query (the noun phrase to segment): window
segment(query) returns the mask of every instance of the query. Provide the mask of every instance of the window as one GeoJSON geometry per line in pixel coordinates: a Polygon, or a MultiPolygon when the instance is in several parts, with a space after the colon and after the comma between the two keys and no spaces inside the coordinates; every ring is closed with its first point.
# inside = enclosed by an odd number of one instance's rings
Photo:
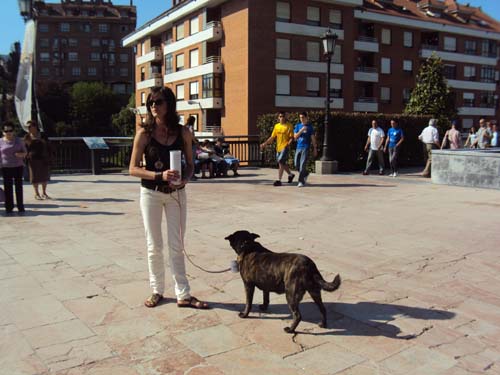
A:
{"type": "Polygon", "coordinates": [[[98,27],[98,31],[101,33],[107,33],[109,30],[109,25],[107,24],[99,24],[98,27]]]}
{"type": "Polygon", "coordinates": [[[146,103],[146,94],[145,92],[141,92],[141,104],[143,107],[146,103]]]}
{"type": "Polygon", "coordinates": [[[184,38],[184,24],[182,23],[176,26],[176,40],[180,40],[184,38]]]}
{"type": "Polygon", "coordinates": [[[177,101],[185,100],[184,99],[184,84],[178,84],[180,85],[176,85],[176,95],[177,101]]]}
{"type": "Polygon", "coordinates": [[[391,101],[391,89],[388,87],[381,87],[380,97],[380,101],[383,103],[390,103],[391,101]]]}
{"type": "Polygon", "coordinates": [[[171,74],[173,71],[173,55],[171,54],[167,54],[165,57],[165,74],[171,74]]]}
{"type": "Polygon", "coordinates": [[[120,25],[120,31],[123,33],[127,32],[129,29],[128,25],[120,25]]]}
{"type": "Polygon", "coordinates": [[[319,96],[320,92],[320,81],[318,77],[307,77],[306,82],[307,95],[310,96],[319,96]]]}
{"type": "Polygon", "coordinates": [[[306,24],[315,26],[319,26],[320,24],[320,8],[311,6],[308,6],[307,9],[306,24]]]}
{"type": "Polygon", "coordinates": [[[69,52],[68,55],[68,60],[71,61],[78,61],[78,53],[76,52],[69,52]]]}
{"type": "Polygon", "coordinates": [[[491,108],[495,108],[495,92],[482,92],[480,95],[480,107],[491,108]]]}
{"type": "Polygon", "coordinates": [[[145,80],[146,79],[145,72],[145,67],[141,67],[140,74],[140,80],[141,82],[145,80]]]}
{"type": "Polygon", "coordinates": [[[463,95],[463,106],[466,107],[474,107],[475,95],[474,93],[470,93],[464,92],[463,95]]]}
{"type": "Polygon", "coordinates": [[[68,23],[61,23],[60,26],[60,31],[63,32],[69,32],[70,30],[70,24],[68,23]]]}
{"type": "Polygon", "coordinates": [[[77,47],[78,45],[78,40],[74,38],[69,38],[68,41],[69,46],[72,47],[77,47]]]}
{"type": "Polygon", "coordinates": [[[90,56],[90,60],[93,61],[100,61],[100,54],[97,52],[91,52],[90,56]]]}
{"type": "Polygon", "coordinates": [[[80,76],[81,72],[81,71],[80,67],[73,67],[72,70],[72,76],[80,76]]]}
{"type": "Polygon", "coordinates": [[[472,40],[466,40],[465,43],[464,50],[465,54],[476,55],[477,45],[476,41],[472,40]]]}
{"type": "MultiPolygon", "coordinates": [[[[115,54],[113,53],[109,53],[108,58],[108,64],[111,66],[115,64],[115,54]]],[[[105,58],[105,55],[107,54],[103,54],[103,58],[105,58]]]]}
{"type": "Polygon", "coordinates": [[[381,58],[381,74],[390,74],[391,72],[391,59],[389,58],[381,58]]]}
{"type": "Polygon", "coordinates": [[[404,33],[403,46],[405,47],[409,47],[409,48],[413,47],[413,36],[412,32],[405,31],[404,33]]]}
{"type": "Polygon", "coordinates": [[[53,41],[53,47],[52,45],[53,50],[55,50],[59,49],[59,40],[58,38],[54,38],[53,41]]]}
{"type": "Polygon", "coordinates": [[[342,29],[342,14],[340,10],[335,10],[331,9],[330,11],[329,9],[329,22],[332,27],[338,29],[342,29]]]}
{"type": "Polygon", "coordinates": [[[50,54],[47,52],[41,52],[40,55],[40,61],[43,62],[48,62],[50,59],[50,54]]]}
{"type": "Polygon", "coordinates": [[[278,21],[285,22],[290,22],[290,3],[287,2],[277,1],[276,6],[276,11],[277,15],[276,17],[278,21]]]}
{"type": "Polygon", "coordinates": [[[456,66],[454,65],[450,65],[446,64],[448,65],[444,65],[443,75],[448,79],[455,79],[456,77],[456,66]]]}
{"type": "Polygon", "coordinates": [[[39,24],[38,28],[39,32],[48,32],[49,30],[48,24],[39,24]]]}
{"type": "Polygon", "coordinates": [[[476,71],[475,66],[464,66],[464,78],[470,80],[475,80],[476,76],[476,71]]]}
{"type": "Polygon", "coordinates": [[[189,98],[190,100],[197,99],[198,99],[199,95],[199,86],[198,81],[193,81],[195,82],[190,82],[190,89],[189,98]]]}
{"type": "Polygon", "coordinates": [[[41,38],[39,43],[41,48],[48,48],[49,46],[49,39],[45,38],[41,38]]]}
{"type": "Polygon", "coordinates": [[[90,32],[91,30],[91,25],[88,23],[82,23],[80,26],[80,30],[84,32],[90,32]]]}
{"type": "Polygon", "coordinates": [[[320,61],[320,43],[318,42],[307,42],[307,60],[310,61],[320,61]]]}
{"type": "Polygon", "coordinates": [[[391,31],[392,30],[383,28],[381,34],[381,43],[386,45],[390,45],[391,43],[391,31]]]}
{"type": "Polygon", "coordinates": [[[177,55],[176,56],[176,71],[180,71],[184,69],[184,54],[182,53],[177,55]]]}
{"type": "Polygon", "coordinates": [[[222,97],[222,76],[219,74],[207,74],[202,76],[202,92],[203,98],[222,97]]]}
{"type": "Polygon", "coordinates": [[[127,77],[128,75],[128,68],[120,68],[120,73],[119,73],[121,77],[127,77]]]}
{"type": "Polygon", "coordinates": [[[195,17],[190,20],[190,35],[191,35],[195,34],[199,32],[199,21],[198,17],[195,17]]]}
{"type": "Polygon", "coordinates": [[[95,76],[97,75],[97,71],[96,67],[88,67],[88,76],[95,76]]]}
{"type": "Polygon", "coordinates": [[[334,53],[332,57],[332,62],[337,64],[341,64],[342,62],[342,46],[337,44],[336,44],[334,49],[334,53]]]}
{"type": "Polygon", "coordinates": [[[341,79],[330,79],[330,96],[334,98],[342,98],[342,88],[341,83],[342,83],[341,79]]]}
{"type": "Polygon", "coordinates": [[[144,42],[142,43],[141,44],[141,56],[144,56],[146,53],[146,43],[144,42]]]}
{"type": "Polygon", "coordinates": [[[403,103],[408,103],[410,99],[411,95],[411,89],[405,88],[403,90],[403,103]]]}
{"type": "Polygon", "coordinates": [[[444,37],[444,50],[449,51],[456,51],[456,38],[454,37],[444,37]]]}
{"type": "Polygon", "coordinates": [[[121,53],[119,56],[120,62],[125,63],[129,61],[129,55],[126,53],[121,53]]]}
{"type": "Polygon", "coordinates": [[[490,66],[482,66],[481,69],[481,81],[484,82],[488,82],[492,83],[495,82],[495,71],[494,67],[490,66]]]}
{"type": "Polygon", "coordinates": [[[290,59],[290,40],[288,39],[276,39],[276,56],[277,58],[290,59]]]}
{"type": "Polygon", "coordinates": [[[47,67],[43,67],[41,70],[41,75],[44,76],[49,76],[50,74],[50,69],[47,67]]]}
{"type": "Polygon", "coordinates": [[[413,61],[411,60],[404,60],[403,63],[403,71],[405,72],[412,73],[413,69],[413,61]]]}
{"type": "Polygon", "coordinates": [[[91,46],[94,47],[98,47],[100,46],[100,42],[99,39],[97,39],[93,38],[91,41],[91,46]]]}
{"type": "Polygon", "coordinates": [[[199,51],[198,49],[194,49],[190,51],[190,68],[195,67],[199,65],[199,51]]]}
{"type": "Polygon", "coordinates": [[[290,76],[286,75],[277,75],[276,78],[276,94],[279,95],[290,95],[290,76]]]}
{"type": "Polygon", "coordinates": [[[497,57],[496,45],[496,41],[487,40],[483,40],[481,46],[481,55],[487,57],[497,57]]]}

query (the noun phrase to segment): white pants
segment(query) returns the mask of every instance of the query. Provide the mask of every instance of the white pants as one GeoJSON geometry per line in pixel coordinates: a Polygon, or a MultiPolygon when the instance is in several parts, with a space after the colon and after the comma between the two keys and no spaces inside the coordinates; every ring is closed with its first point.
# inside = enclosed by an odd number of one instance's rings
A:
{"type": "Polygon", "coordinates": [[[175,293],[178,299],[188,299],[190,296],[190,288],[188,280],[186,276],[185,263],[183,251],[183,243],[186,224],[186,215],[187,211],[186,202],[186,191],[184,189],[168,194],[141,187],[140,200],[140,205],[143,218],[147,244],[150,285],[153,290],[153,293],[164,294],[165,284],[165,266],[163,254],[163,239],[161,231],[163,211],[165,212],[167,224],[167,229],[170,270],[175,284],[175,293]]]}

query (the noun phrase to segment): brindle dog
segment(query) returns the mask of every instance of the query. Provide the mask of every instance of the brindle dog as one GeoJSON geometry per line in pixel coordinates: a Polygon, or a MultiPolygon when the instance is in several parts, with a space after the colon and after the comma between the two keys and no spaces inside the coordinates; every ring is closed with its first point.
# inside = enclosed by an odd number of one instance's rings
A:
{"type": "Polygon", "coordinates": [[[320,310],[322,318],[318,326],[326,328],[327,324],[326,311],[321,298],[321,290],[330,291],[336,290],[342,282],[338,274],[331,283],[324,280],[313,261],[308,257],[300,254],[280,253],[275,253],[267,249],[255,240],[259,235],[244,230],[235,232],[225,238],[238,255],[238,263],[246,294],[246,305],[244,311],[239,313],[240,318],[246,318],[251,310],[255,286],[263,291],[263,302],[259,310],[267,310],[269,303],[269,293],[274,292],[280,294],[285,293],[288,305],[292,313],[293,319],[291,326],[283,329],[288,333],[294,333],[297,326],[301,320],[299,304],[307,290],[320,310]]]}

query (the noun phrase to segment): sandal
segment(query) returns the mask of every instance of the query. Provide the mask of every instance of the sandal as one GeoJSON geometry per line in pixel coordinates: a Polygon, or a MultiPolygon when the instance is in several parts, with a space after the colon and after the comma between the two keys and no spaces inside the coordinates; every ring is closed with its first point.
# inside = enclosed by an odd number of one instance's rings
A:
{"type": "Polygon", "coordinates": [[[155,293],[154,292],[144,303],[144,305],[149,308],[153,308],[157,306],[163,298],[163,295],[155,293]]]}
{"type": "Polygon", "coordinates": [[[43,198],[38,194],[35,195],[35,200],[43,200],[43,198]]]}
{"type": "Polygon", "coordinates": [[[209,305],[205,302],[203,302],[199,300],[195,297],[191,297],[188,299],[178,300],[176,305],[180,308],[186,308],[205,309],[209,309],[209,305]]]}
{"type": "Polygon", "coordinates": [[[45,192],[42,196],[43,199],[51,199],[50,195],[49,197],[45,192]]]}

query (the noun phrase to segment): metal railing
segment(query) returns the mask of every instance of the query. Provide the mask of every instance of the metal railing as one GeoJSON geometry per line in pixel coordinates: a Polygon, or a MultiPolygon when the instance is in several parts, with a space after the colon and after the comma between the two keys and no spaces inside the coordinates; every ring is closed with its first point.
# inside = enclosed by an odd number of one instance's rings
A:
{"type": "Polygon", "coordinates": [[[357,39],[357,41],[367,42],[378,43],[378,41],[376,37],[369,36],[363,35],[359,35],[357,39]]]}
{"type": "Polygon", "coordinates": [[[370,66],[357,66],[355,69],[356,72],[360,72],[377,73],[378,71],[378,69],[376,67],[370,66]]]}
{"type": "MultiPolygon", "coordinates": [[[[83,141],[83,137],[50,137],[49,140],[51,145],[52,153],[51,169],[53,173],[65,174],[76,173],[90,173],[94,171],[98,174],[121,172],[128,169],[132,150],[133,137],[102,137],[110,149],[93,150],[94,154],[94,165],[92,165],[92,152],[83,141]]],[[[261,165],[261,155],[259,145],[259,136],[239,135],[234,136],[222,136],[225,142],[229,144],[231,154],[240,160],[242,165],[261,165]]],[[[214,140],[215,136],[203,136],[196,138],[201,141],[205,139],[214,140]]]]}
{"type": "Polygon", "coordinates": [[[221,56],[217,56],[213,55],[215,56],[208,56],[203,58],[202,64],[216,63],[220,63],[222,61],[221,56]]]}

